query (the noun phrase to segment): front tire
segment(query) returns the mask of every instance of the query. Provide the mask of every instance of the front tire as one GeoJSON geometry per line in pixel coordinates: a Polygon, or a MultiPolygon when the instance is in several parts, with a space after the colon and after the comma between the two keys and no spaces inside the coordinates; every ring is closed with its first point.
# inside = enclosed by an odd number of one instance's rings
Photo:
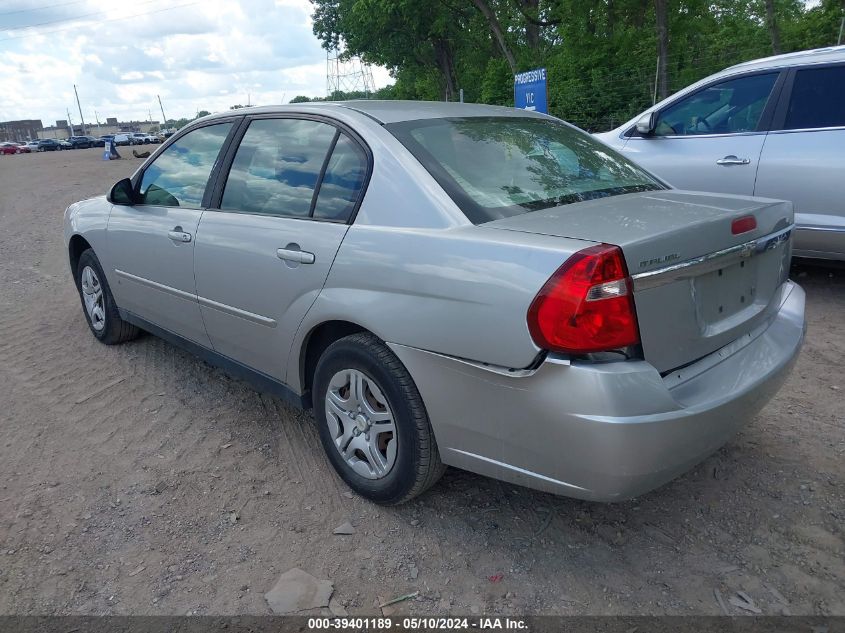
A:
{"type": "Polygon", "coordinates": [[[422,399],[409,373],[392,351],[371,333],[358,333],[341,339],[329,346],[319,360],[314,377],[313,404],[321,441],[330,463],[343,480],[360,495],[379,504],[391,505],[405,502],[421,494],[435,483],[445,471],[422,399]]]}
{"type": "Polygon", "coordinates": [[[112,345],[122,343],[136,338],[140,332],[138,328],[121,319],[119,312],[98,259],[91,248],[83,252],[79,259],[75,276],[84,314],[90,330],[97,340],[106,345],[112,345]]]}

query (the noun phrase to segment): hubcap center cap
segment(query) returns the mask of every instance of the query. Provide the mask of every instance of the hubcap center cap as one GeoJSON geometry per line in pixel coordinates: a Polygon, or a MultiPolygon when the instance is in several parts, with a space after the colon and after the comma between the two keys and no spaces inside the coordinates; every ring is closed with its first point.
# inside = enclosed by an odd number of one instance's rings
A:
{"type": "Polygon", "coordinates": [[[370,424],[368,420],[364,415],[359,413],[354,418],[357,427],[360,432],[365,432],[369,428],[370,424]]]}

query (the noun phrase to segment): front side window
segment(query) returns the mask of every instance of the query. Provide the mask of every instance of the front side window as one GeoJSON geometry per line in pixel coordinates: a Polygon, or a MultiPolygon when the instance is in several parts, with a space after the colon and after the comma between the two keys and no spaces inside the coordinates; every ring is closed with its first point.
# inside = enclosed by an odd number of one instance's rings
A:
{"type": "Polygon", "coordinates": [[[391,124],[386,126],[421,162],[473,223],[479,224],[497,219],[596,198],[665,188],[655,178],[587,134],[567,125],[549,120],[518,117],[469,118],[417,120],[391,124]]]}
{"type": "Polygon", "coordinates": [[[751,132],[756,130],[765,107],[777,78],[777,73],[769,73],[738,78],[712,85],[681,100],[660,112],[654,134],[656,136],[681,136],[751,132]]]}
{"type": "Polygon", "coordinates": [[[803,129],[845,126],[845,66],[801,69],[796,74],[784,125],[784,129],[803,129]]]}
{"type": "MultiPolygon", "coordinates": [[[[171,207],[200,208],[209,178],[232,125],[231,121],[199,128],[188,133],[168,147],[145,171],[141,180],[139,190],[140,204],[171,207]]],[[[116,139],[126,139],[125,135],[116,139]]]]}
{"type": "Polygon", "coordinates": [[[309,217],[316,188],[325,160],[337,132],[333,126],[312,120],[288,119],[267,119],[252,121],[238,148],[225,187],[220,208],[239,212],[299,217],[309,217]]]}

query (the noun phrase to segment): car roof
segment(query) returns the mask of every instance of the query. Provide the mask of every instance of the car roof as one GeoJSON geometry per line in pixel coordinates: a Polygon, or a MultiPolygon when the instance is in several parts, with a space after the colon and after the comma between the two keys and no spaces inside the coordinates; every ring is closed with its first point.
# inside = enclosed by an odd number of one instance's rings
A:
{"type": "Polygon", "coordinates": [[[752,60],[729,67],[716,74],[728,73],[732,74],[737,71],[762,70],[781,67],[845,61],[845,45],[841,45],[795,52],[752,60]]]}
{"type": "Polygon", "coordinates": [[[356,111],[384,124],[413,120],[459,117],[520,117],[543,118],[543,114],[508,107],[450,102],[385,100],[353,100],[338,102],[310,102],[282,105],[253,107],[239,109],[235,112],[227,111],[207,116],[203,120],[209,120],[244,114],[253,115],[291,113],[306,113],[330,115],[339,108],[356,111]]]}

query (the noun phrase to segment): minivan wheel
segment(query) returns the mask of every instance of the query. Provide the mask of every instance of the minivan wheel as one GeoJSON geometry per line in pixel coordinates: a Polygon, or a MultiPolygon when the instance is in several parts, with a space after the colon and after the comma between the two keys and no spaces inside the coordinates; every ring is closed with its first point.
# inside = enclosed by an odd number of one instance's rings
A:
{"type": "Polygon", "coordinates": [[[80,256],[76,273],[76,281],[81,300],[85,318],[93,335],[101,342],[107,345],[119,344],[136,338],[139,334],[139,329],[123,320],[120,315],[97,257],[92,249],[88,249],[80,256]]]}
{"type": "Polygon", "coordinates": [[[313,404],[321,441],[331,465],[346,483],[359,494],[377,503],[388,505],[402,503],[419,495],[435,483],[445,471],[422,399],[409,373],[392,351],[371,333],[358,333],[338,340],[326,349],[318,362],[314,377],[313,404]]]}

